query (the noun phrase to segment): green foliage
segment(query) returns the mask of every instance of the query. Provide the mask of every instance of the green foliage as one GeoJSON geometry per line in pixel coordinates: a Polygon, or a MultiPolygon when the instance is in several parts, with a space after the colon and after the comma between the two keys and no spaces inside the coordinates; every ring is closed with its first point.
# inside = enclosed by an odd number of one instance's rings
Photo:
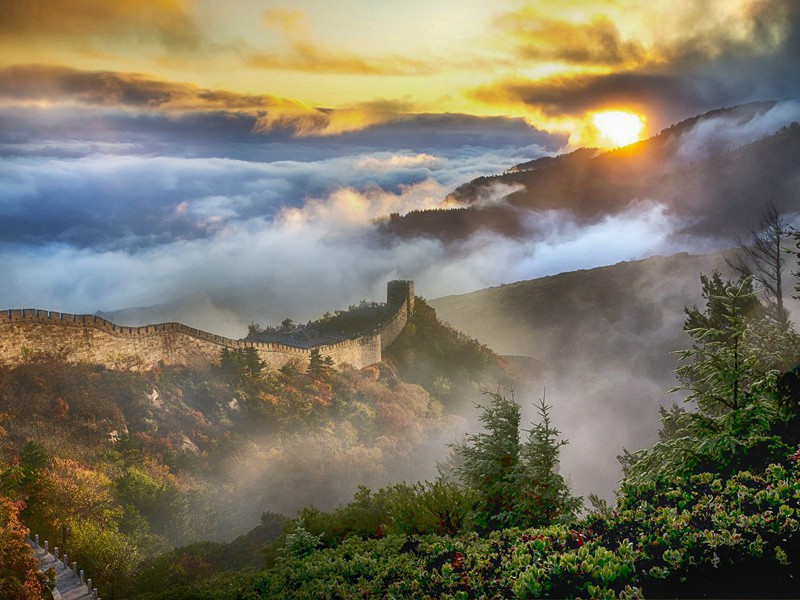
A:
{"type": "Polygon", "coordinates": [[[454,445],[455,473],[464,484],[474,489],[478,497],[478,504],[476,508],[476,524],[483,529],[497,529],[515,524],[517,519],[518,482],[520,454],[520,431],[521,412],[519,404],[512,398],[507,398],[499,393],[488,394],[489,403],[482,407],[480,418],[484,431],[476,434],[467,435],[465,441],[454,445]]]}
{"type": "Polygon", "coordinates": [[[312,377],[319,379],[327,378],[332,374],[333,368],[333,359],[329,356],[322,356],[318,348],[315,348],[311,351],[308,369],[308,374],[312,377]]]}
{"type": "Polygon", "coordinates": [[[255,379],[261,377],[262,371],[267,364],[261,360],[255,347],[250,346],[245,348],[239,348],[231,349],[226,347],[221,350],[220,355],[220,366],[223,372],[229,376],[240,380],[248,378],[255,379]]]}
{"type": "Polygon", "coordinates": [[[434,309],[421,297],[416,297],[414,313],[398,338],[384,352],[384,361],[394,367],[403,380],[421,385],[435,398],[447,406],[453,406],[473,397],[477,389],[508,380],[505,366],[500,358],[485,345],[441,322],[438,318],[434,309]]]}
{"type": "Polygon", "coordinates": [[[320,535],[314,535],[305,528],[301,517],[296,523],[292,531],[285,536],[283,550],[289,557],[302,558],[312,553],[320,545],[322,536],[320,535]]]}
{"type": "Polygon", "coordinates": [[[399,483],[374,492],[361,485],[348,505],[326,514],[314,508],[305,508],[299,515],[306,529],[320,538],[326,547],[335,547],[348,537],[377,538],[392,534],[414,535],[425,534],[455,535],[472,527],[471,519],[476,500],[473,490],[439,478],[433,482],[399,483]]]}
{"type": "Polygon", "coordinates": [[[686,400],[696,411],[674,406],[669,410],[661,409],[662,426],[659,442],[651,449],[623,456],[623,468],[629,482],[640,484],[708,471],[729,475],[742,469],[760,469],[786,455],[793,440],[784,440],[784,432],[796,416],[782,405],[777,383],[782,369],[796,360],[798,343],[797,334],[769,316],[760,306],[754,294],[751,277],[743,277],[735,284],[724,281],[716,271],[711,278],[701,277],[706,306],[705,311],[688,308],[685,329],[693,338],[693,348],[677,353],[683,362],[675,371],[682,386],[675,389],[687,392],[686,400]]]}
{"type": "Polygon", "coordinates": [[[183,590],[172,598],[354,598],[377,597],[416,598],[517,598],[772,597],[784,597],[795,589],[794,579],[800,555],[800,479],[797,466],[771,466],[759,473],[741,472],[728,479],[705,473],[659,485],[623,486],[620,502],[613,514],[593,513],[571,527],[562,525],[533,529],[508,529],[481,536],[469,532],[456,537],[428,535],[411,538],[393,534],[380,539],[348,538],[334,548],[318,548],[300,557],[287,559],[259,576],[249,575],[183,590]]]}
{"type": "Polygon", "coordinates": [[[676,374],[684,389],[689,392],[687,401],[695,402],[702,413],[711,416],[717,416],[727,411],[739,409],[764,392],[765,388],[769,383],[757,368],[757,354],[748,339],[747,311],[757,306],[751,278],[743,278],[735,285],[723,283],[715,271],[713,280],[703,279],[704,296],[708,299],[706,313],[687,310],[685,329],[694,339],[693,347],[678,354],[680,360],[689,362],[678,367],[676,374]]]}
{"type": "Polygon", "coordinates": [[[128,537],[112,528],[89,521],[81,521],[73,524],[68,547],[70,559],[78,562],[95,580],[103,584],[103,597],[118,598],[129,588],[140,559],[138,550],[128,537]]]}
{"type": "Polygon", "coordinates": [[[529,432],[527,442],[521,447],[519,464],[522,468],[518,471],[516,484],[519,496],[518,509],[529,526],[545,526],[555,522],[568,523],[574,520],[582,508],[582,500],[572,496],[568,486],[562,475],[558,472],[560,449],[569,442],[560,438],[561,432],[554,427],[550,415],[551,408],[543,399],[535,406],[540,418],[529,432]]]}
{"type": "Polygon", "coordinates": [[[471,519],[476,502],[474,490],[440,478],[432,482],[417,483],[406,487],[394,486],[397,491],[390,511],[391,523],[390,529],[393,533],[418,534],[435,533],[441,535],[455,535],[472,527],[471,519]]]}
{"type": "Polygon", "coordinates": [[[499,393],[491,393],[489,405],[483,406],[480,418],[484,428],[483,432],[467,435],[465,441],[454,445],[454,471],[463,483],[473,489],[477,497],[475,521],[479,529],[488,530],[517,526],[545,525],[556,522],[568,522],[574,518],[582,506],[581,499],[572,497],[565,481],[558,471],[559,450],[568,442],[559,439],[560,433],[553,425],[550,418],[550,407],[542,400],[537,406],[540,421],[532,426],[525,441],[520,442],[520,405],[512,398],[507,398],[499,393]]]}

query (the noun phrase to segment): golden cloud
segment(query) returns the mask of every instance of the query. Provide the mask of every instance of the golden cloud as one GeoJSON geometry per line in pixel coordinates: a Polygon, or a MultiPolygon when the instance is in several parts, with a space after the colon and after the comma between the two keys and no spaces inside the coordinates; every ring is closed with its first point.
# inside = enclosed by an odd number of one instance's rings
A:
{"type": "Polygon", "coordinates": [[[637,40],[623,40],[616,24],[608,16],[593,16],[589,22],[575,23],[546,17],[539,12],[530,8],[523,8],[518,11],[504,15],[496,21],[502,30],[512,35],[516,43],[515,52],[519,57],[528,60],[543,60],[590,65],[618,65],[640,63],[644,61],[647,53],[642,43],[637,40]]]}
{"type": "Polygon", "coordinates": [[[155,37],[162,43],[172,46],[196,46],[200,37],[191,17],[191,3],[187,0],[157,0],[153,1],[131,0],[73,0],[67,1],[40,0],[10,1],[0,2],[0,36],[25,37],[61,37],[75,39],[75,36],[97,35],[109,37],[131,34],[141,37],[155,37]]]}
{"type": "Polygon", "coordinates": [[[274,8],[265,12],[263,19],[265,26],[277,29],[284,36],[287,47],[284,51],[272,53],[263,52],[253,53],[247,59],[248,66],[270,70],[286,70],[316,73],[331,73],[365,75],[428,75],[437,71],[430,62],[397,55],[370,57],[364,57],[341,48],[325,47],[314,41],[308,29],[305,13],[299,10],[283,8],[274,8]]]}
{"type": "Polygon", "coordinates": [[[0,102],[31,105],[78,104],[107,107],[124,107],[148,110],[183,112],[198,111],[230,111],[246,113],[254,117],[253,131],[259,134],[285,128],[297,136],[321,136],[334,135],[401,118],[411,108],[409,104],[384,100],[358,104],[352,107],[334,110],[316,107],[301,101],[274,95],[254,94],[241,94],[225,90],[206,89],[192,84],[153,79],[140,74],[105,71],[85,71],[53,65],[17,65],[0,68],[0,102]]]}
{"type": "Polygon", "coordinates": [[[629,0],[593,3],[558,0],[542,0],[533,7],[527,6],[499,17],[495,21],[501,35],[511,35],[515,55],[525,60],[546,61],[588,66],[606,66],[618,70],[711,59],[736,52],[755,53],[773,51],[784,38],[789,27],[789,14],[793,9],[791,0],[696,0],[684,3],[655,3],[649,5],[629,0]],[[629,34],[626,38],[620,31],[624,25],[629,34]]]}

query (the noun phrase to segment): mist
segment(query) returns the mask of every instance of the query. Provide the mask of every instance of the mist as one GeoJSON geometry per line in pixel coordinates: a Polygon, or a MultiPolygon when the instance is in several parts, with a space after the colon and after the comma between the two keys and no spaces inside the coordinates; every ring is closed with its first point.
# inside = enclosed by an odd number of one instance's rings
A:
{"type": "MultiPolygon", "coordinates": [[[[513,209],[526,235],[509,238],[483,229],[465,239],[447,243],[432,237],[382,236],[378,227],[390,214],[451,207],[446,198],[454,187],[477,176],[500,173],[516,163],[553,153],[541,145],[485,147],[463,146],[395,150],[355,147],[308,151],[302,142],[280,141],[293,147],[293,160],[273,160],[278,147],[257,149],[245,160],[208,144],[193,156],[170,153],[148,140],[124,142],[25,143],[0,165],[0,187],[4,196],[1,252],[7,283],[0,292],[0,305],[103,314],[118,324],[133,325],[174,321],[235,338],[245,336],[249,323],[275,324],[288,317],[299,323],[365,299],[383,301],[387,280],[413,279],[417,293],[431,300],[443,319],[502,354],[528,356],[543,368],[519,374],[518,397],[529,412],[532,400],[546,392],[557,425],[570,442],[563,452],[562,470],[577,493],[610,496],[620,476],[615,457],[625,447],[634,451],[656,440],[658,406],[671,404],[673,352],[688,343],[681,332],[683,306],[699,302],[699,274],[722,266],[718,254],[666,263],[657,258],[625,277],[583,270],[680,252],[708,253],[729,247],[732,241],[710,228],[698,227],[706,208],[700,203],[689,212],[645,194],[623,208],[581,219],[568,207],[541,210],[513,209]],[[578,278],[567,285],[548,287],[557,277],[538,281],[534,286],[549,291],[504,304],[495,298],[441,298],[561,273],[578,278]],[[42,208],[34,216],[27,207],[32,201],[42,208]]],[[[235,511],[228,498],[249,498],[237,509],[244,522],[254,523],[262,509],[291,513],[310,503],[324,509],[346,502],[360,482],[376,488],[396,481],[432,478],[453,440],[476,427],[478,389],[442,421],[425,423],[403,448],[388,440],[364,446],[344,422],[331,431],[315,430],[280,440],[264,437],[229,458],[225,478],[210,483],[223,507],[235,511]]],[[[769,135],[798,116],[798,104],[786,101],[743,121],[723,117],[700,120],[675,143],[674,164],[706,158],[769,135]]],[[[501,184],[487,188],[481,206],[505,205],[511,189],[501,184]]]]}

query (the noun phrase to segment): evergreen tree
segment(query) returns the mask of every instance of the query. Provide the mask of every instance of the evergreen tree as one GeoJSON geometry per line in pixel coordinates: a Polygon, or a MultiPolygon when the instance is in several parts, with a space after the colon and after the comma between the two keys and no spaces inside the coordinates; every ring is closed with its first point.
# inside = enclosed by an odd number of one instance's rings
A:
{"type": "Polygon", "coordinates": [[[485,431],[480,433],[467,435],[465,441],[454,446],[454,453],[457,464],[456,473],[463,482],[477,491],[476,524],[485,529],[498,529],[513,525],[517,493],[516,469],[520,453],[519,431],[521,418],[520,406],[513,398],[509,399],[498,393],[490,393],[489,404],[482,407],[480,419],[485,431]]]}
{"type": "Polygon", "coordinates": [[[745,314],[756,302],[751,278],[742,278],[737,284],[723,283],[716,271],[711,280],[702,277],[703,293],[707,300],[706,313],[687,311],[685,330],[695,339],[692,348],[679,353],[680,359],[691,361],[675,370],[684,390],[690,392],[686,400],[695,402],[702,413],[715,416],[730,410],[737,410],[747,400],[749,382],[753,375],[753,356],[746,353],[744,348],[746,329],[745,314]]]}
{"type": "Polygon", "coordinates": [[[333,359],[329,356],[322,356],[319,350],[316,348],[311,351],[309,365],[307,370],[308,374],[316,379],[320,379],[330,375],[333,367],[333,359]]]}
{"type": "Polygon", "coordinates": [[[553,425],[550,415],[550,408],[542,398],[537,408],[540,419],[533,426],[524,442],[520,440],[521,413],[519,404],[513,398],[509,399],[498,393],[491,393],[489,405],[483,406],[480,419],[484,426],[484,432],[467,436],[465,441],[454,446],[455,472],[466,485],[474,489],[477,497],[475,522],[480,528],[489,530],[518,526],[544,526],[556,522],[567,522],[576,517],[582,506],[581,498],[572,497],[565,480],[558,472],[560,450],[567,442],[559,437],[560,433],[553,425]]]}
{"type": "Polygon", "coordinates": [[[25,501],[26,505],[21,514],[25,519],[37,513],[45,501],[42,488],[42,472],[49,466],[50,458],[45,448],[38,442],[30,440],[21,447],[19,460],[20,470],[17,486],[17,490],[25,501]]]}
{"type": "Polygon", "coordinates": [[[244,351],[244,371],[248,377],[256,379],[260,377],[264,368],[266,367],[266,363],[261,359],[256,348],[254,347],[247,347],[244,351]]]}
{"type": "Polygon", "coordinates": [[[546,526],[555,522],[570,522],[577,517],[582,507],[581,499],[571,495],[568,485],[559,471],[559,450],[569,442],[560,438],[561,433],[553,424],[550,415],[551,407],[546,404],[543,396],[536,407],[540,419],[528,433],[528,440],[521,448],[520,468],[518,470],[517,483],[520,493],[517,512],[521,513],[526,524],[533,526],[546,526]]]}
{"type": "MultiPolygon", "coordinates": [[[[704,274],[700,276],[701,282],[702,296],[705,300],[705,307],[702,311],[696,306],[684,308],[686,319],[684,325],[684,331],[697,338],[692,332],[697,332],[703,329],[715,331],[722,336],[729,326],[731,317],[735,314],[741,317],[745,315],[755,315],[762,312],[752,284],[752,277],[742,276],[737,282],[741,290],[737,297],[733,300],[727,297],[727,291],[735,285],[731,281],[723,279],[720,272],[715,269],[710,278],[704,274]]],[[[703,341],[711,341],[706,337],[703,341]]],[[[722,337],[714,341],[722,341],[722,337]]]]}

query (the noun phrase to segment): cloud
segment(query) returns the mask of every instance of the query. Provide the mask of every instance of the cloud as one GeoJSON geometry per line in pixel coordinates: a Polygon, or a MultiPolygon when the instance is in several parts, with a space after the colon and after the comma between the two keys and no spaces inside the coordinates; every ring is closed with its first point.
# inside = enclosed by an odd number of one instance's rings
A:
{"type": "Polygon", "coordinates": [[[265,26],[277,29],[284,36],[288,49],[281,52],[252,52],[247,59],[248,66],[270,70],[285,70],[318,73],[330,73],[364,75],[429,75],[438,71],[433,61],[415,59],[404,56],[394,55],[374,57],[363,57],[346,49],[322,46],[314,38],[308,28],[305,13],[299,10],[283,8],[273,8],[266,11],[263,19],[265,26]]]}
{"type": "MultiPolygon", "coordinates": [[[[323,198],[309,200],[304,206],[280,211],[274,220],[258,218],[229,222],[206,237],[127,249],[80,248],[59,242],[34,245],[4,243],[2,254],[9,283],[0,296],[0,306],[36,306],[80,312],[167,303],[165,309],[142,313],[145,320],[162,320],[171,303],[180,307],[182,322],[239,337],[251,320],[269,324],[290,315],[298,322],[365,298],[382,298],[386,280],[401,277],[414,279],[422,295],[437,296],[579,268],[585,268],[669,250],[669,237],[677,225],[659,205],[643,206],[589,225],[577,225],[565,214],[550,213],[525,239],[514,240],[485,233],[448,247],[433,239],[398,240],[389,244],[375,237],[372,221],[388,212],[439,205],[442,187],[427,180],[401,188],[396,195],[377,188],[361,191],[344,187],[323,198]],[[240,321],[232,323],[231,314],[238,314],[240,321]],[[192,306],[202,306],[200,314],[193,312],[192,306]],[[207,303],[197,302],[197,296],[208,298],[207,303]],[[209,312],[208,302],[219,311],[209,312]]],[[[220,203],[218,199],[208,198],[175,209],[204,219],[235,206],[236,202],[220,203]]]]}
{"type": "Polygon", "coordinates": [[[645,59],[646,51],[642,43],[636,40],[624,40],[614,22],[606,16],[593,16],[589,22],[574,23],[559,19],[548,18],[530,7],[526,7],[512,13],[508,13],[497,19],[497,24],[501,30],[513,36],[515,40],[515,54],[522,59],[537,61],[543,60],[588,65],[608,65],[615,66],[641,62],[645,59]]]}
{"type": "Polygon", "coordinates": [[[426,61],[396,55],[377,57],[362,57],[342,49],[334,49],[321,47],[309,41],[295,40],[290,43],[290,48],[288,52],[274,54],[266,53],[253,53],[249,55],[246,62],[248,66],[266,70],[280,70],[361,75],[399,75],[403,76],[418,75],[430,75],[436,72],[436,68],[426,61]]]}
{"type": "Polygon", "coordinates": [[[569,23],[541,17],[527,10],[502,18],[500,24],[515,35],[517,53],[532,60],[546,59],[606,67],[605,71],[562,71],[540,79],[513,74],[465,92],[470,98],[495,106],[525,108],[548,129],[558,128],[560,119],[582,117],[589,111],[612,107],[633,108],[645,113],[656,127],[663,127],[684,117],[723,106],[755,100],[784,98],[800,94],[800,72],[796,69],[798,45],[800,41],[800,3],[776,0],[771,2],[752,1],[732,3],[719,10],[719,4],[706,2],[689,3],[682,9],[664,13],[665,31],[646,44],[623,39],[614,25],[599,17],[585,22],[569,23]]]}
{"type": "Polygon", "coordinates": [[[800,121],[800,101],[795,100],[777,103],[767,110],[757,111],[748,118],[743,118],[735,112],[699,120],[693,127],[679,136],[673,141],[674,151],[672,162],[676,164],[698,161],[724,153],[772,134],[794,121],[800,121]]]}
{"type": "Polygon", "coordinates": [[[314,113],[315,109],[301,102],[277,96],[240,94],[223,90],[204,89],[193,84],[154,79],[141,74],[106,71],[87,71],[54,65],[33,64],[29,65],[13,65],[0,68],[0,99],[13,102],[50,103],[71,102],[92,106],[111,106],[182,111],[193,110],[230,110],[257,111],[272,108],[314,113]]]}
{"type": "Polygon", "coordinates": [[[27,39],[31,36],[73,39],[84,36],[102,37],[106,40],[124,38],[145,43],[153,39],[166,47],[176,49],[198,48],[200,44],[200,35],[190,13],[190,3],[180,0],[159,0],[144,2],[133,0],[117,0],[113,2],[102,0],[72,0],[68,2],[45,0],[27,0],[23,2],[13,1],[0,3],[0,37],[27,39]]]}
{"type": "MultiPolygon", "coordinates": [[[[490,126],[485,140],[476,139],[474,130],[469,141],[483,141],[487,145],[476,147],[458,145],[390,152],[383,147],[371,149],[364,139],[353,140],[324,138],[328,146],[316,143],[311,151],[291,137],[268,144],[247,142],[246,137],[232,143],[224,136],[216,140],[205,134],[201,143],[189,136],[194,129],[218,122],[191,118],[182,129],[160,132],[165,137],[152,137],[138,120],[114,128],[91,112],[87,119],[110,136],[109,141],[93,139],[91,129],[82,130],[90,136],[85,142],[42,139],[0,147],[6,156],[0,163],[0,236],[5,242],[45,244],[59,242],[81,247],[132,249],[216,235],[231,223],[273,218],[283,208],[301,206],[310,198],[321,198],[342,187],[363,190],[380,189],[399,194],[401,188],[430,180],[435,184],[438,201],[443,200],[449,190],[471,178],[502,170],[523,159],[544,154],[542,147],[532,146],[491,148],[496,133],[490,126]],[[37,206],[35,217],[29,207],[37,206]]],[[[414,143],[425,146],[436,129],[432,126],[419,132],[414,143]]],[[[527,128],[519,122],[516,141],[530,141],[527,128]]],[[[68,129],[79,134],[83,120],[68,129]]],[[[432,123],[446,130],[448,121],[432,123]]],[[[159,119],[151,125],[158,131],[162,123],[159,119]]],[[[500,142],[515,141],[513,137],[500,137],[500,142]]],[[[239,129],[247,136],[247,126],[239,129]]],[[[396,207],[389,212],[403,211],[396,207]]]]}
{"type": "Polygon", "coordinates": [[[413,155],[404,155],[388,154],[385,156],[373,156],[367,157],[357,163],[357,167],[378,170],[389,170],[393,169],[423,166],[433,169],[441,168],[442,161],[438,157],[425,153],[420,153],[413,155]]]}
{"type": "MultiPolygon", "coordinates": [[[[392,123],[398,126],[382,130],[386,135],[408,138],[426,128],[442,129],[443,134],[449,136],[449,131],[464,138],[463,144],[481,145],[480,139],[495,130],[498,136],[507,136],[511,127],[520,134],[511,144],[519,146],[537,142],[556,149],[563,144],[558,135],[552,136],[527,125],[520,119],[453,114],[433,115],[414,113],[414,106],[406,101],[378,99],[335,109],[316,107],[297,100],[266,94],[240,94],[224,90],[212,90],[185,83],[154,79],[141,74],[106,71],[85,71],[62,66],[38,65],[0,66],[0,110],[32,108],[54,109],[36,116],[61,135],[64,124],[82,116],[87,122],[77,128],[78,136],[85,126],[96,135],[108,135],[108,126],[95,126],[94,121],[127,122],[126,138],[136,136],[143,126],[152,133],[167,138],[166,132],[176,133],[183,121],[185,132],[201,140],[241,138],[286,137],[330,137],[392,123]],[[80,113],[79,107],[126,109],[126,113],[80,113]]],[[[20,126],[11,118],[0,130],[0,138],[20,126]]],[[[44,128],[18,109],[17,114],[33,128],[44,128]]],[[[377,136],[373,136],[373,143],[385,145],[377,136]]],[[[437,143],[429,136],[429,146],[437,143]]]]}
{"type": "Polygon", "coordinates": [[[130,108],[153,111],[180,112],[206,112],[215,111],[240,112],[254,117],[252,129],[255,133],[268,133],[278,130],[287,130],[298,136],[331,135],[357,130],[400,117],[399,110],[408,109],[408,104],[387,102],[363,103],[350,108],[335,110],[318,108],[297,100],[266,94],[240,94],[224,90],[205,89],[192,84],[153,79],[140,74],[103,71],[85,71],[53,65],[14,65],[0,68],[0,99],[10,103],[40,105],[72,103],[90,106],[130,108]]]}

